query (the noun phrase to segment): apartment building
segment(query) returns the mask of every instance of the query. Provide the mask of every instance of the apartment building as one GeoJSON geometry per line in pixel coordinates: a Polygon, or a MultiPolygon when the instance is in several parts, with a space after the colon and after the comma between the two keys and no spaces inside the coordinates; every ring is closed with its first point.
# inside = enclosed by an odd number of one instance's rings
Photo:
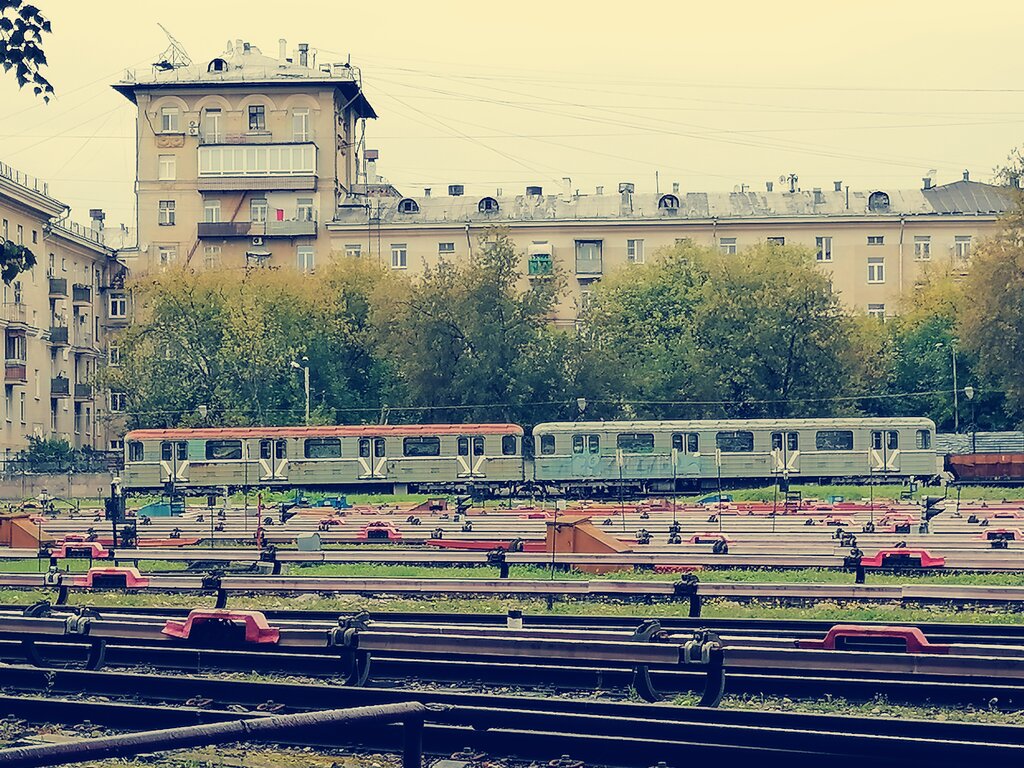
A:
{"type": "Polygon", "coordinates": [[[206,62],[181,66],[164,61],[147,72],[129,74],[113,87],[137,106],[137,164],[138,256],[131,270],[142,272],[182,260],[197,268],[292,265],[306,272],[314,270],[318,259],[328,257],[329,241],[322,224],[333,217],[340,199],[357,187],[357,158],[365,119],[377,117],[362,92],[359,71],[348,64],[316,63],[316,55],[304,42],[288,56],[286,42],[281,39],[277,58],[265,55],[256,46],[238,39],[222,54],[206,62]]]}
{"type": "Polygon", "coordinates": [[[76,448],[120,449],[120,432],[117,411],[123,408],[123,396],[99,392],[95,386],[98,371],[109,357],[116,365],[116,331],[128,321],[128,299],[124,289],[125,270],[102,240],[103,211],[93,210],[92,226],[82,226],[70,220],[68,206],[51,196],[46,183],[0,163],[0,238],[28,247],[36,258],[35,268],[25,271],[4,287],[1,318],[5,355],[4,397],[0,406],[0,460],[7,461],[28,445],[29,436],[64,438],[76,448]]]}
{"type": "Polygon", "coordinates": [[[800,244],[814,251],[818,265],[830,275],[833,288],[847,308],[881,317],[894,312],[899,298],[916,287],[927,264],[965,268],[976,241],[996,231],[997,218],[1014,203],[1010,189],[971,181],[966,171],[962,179],[938,187],[926,178],[918,190],[852,190],[838,181],[829,189],[800,190],[792,183],[778,192],[770,182],[762,193],[745,189],[731,193],[682,192],[677,184],[664,194],[636,194],[633,183],[620,184],[617,194],[606,194],[600,186],[592,195],[566,189],[547,195],[541,187],[526,187],[524,195],[467,197],[462,185],[450,185],[447,195],[381,199],[341,207],[334,220],[326,225],[335,253],[374,258],[391,269],[416,273],[441,258],[463,258],[476,248],[480,237],[495,226],[505,227],[524,257],[524,274],[539,280],[556,269],[569,276],[569,294],[558,307],[556,322],[571,324],[598,280],[609,273],[643,263],[659,249],[685,239],[741,257],[742,248],[760,243],[800,244]]]}

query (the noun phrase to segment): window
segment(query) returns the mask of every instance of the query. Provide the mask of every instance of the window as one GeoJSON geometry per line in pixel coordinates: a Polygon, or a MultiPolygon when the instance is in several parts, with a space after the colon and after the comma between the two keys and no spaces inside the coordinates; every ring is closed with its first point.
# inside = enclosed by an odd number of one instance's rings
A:
{"type": "Polygon", "coordinates": [[[573,435],[572,442],[572,449],[574,454],[582,454],[584,451],[584,436],[579,434],[573,435]]]}
{"type": "Polygon", "coordinates": [[[403,439],[403,455],[409,457],[428,457],[440,455],[440,438],[436,437],[408,437],[403,439]]]}
{"type": "Polygon", "coordinates": [[[160,154],[158,160],[158,180],[176,180],[176,156],[171,154],[160,154]]]}
{"type": "Polygon", "coordinates": [[[323,459],[340,458],[342,454],[341,439],[336,438],[309,438],[304,441],[304,456],[308,459],[323,459]]]}
{"type": "Polygon", "coordinates": [[[767,244],[774,246],[785,246],[785,236],[773,236],[771,237],[767,237],[766,240],[767,244]]]}
{"type": "MultiPolygon", "coordinates": [[[[109,451],[121,453],[124,449],[124,444],[123,440],[119,439],[111,439],[108,443],[108,447],[109,451]]],[[[54,417],[56,414],[54,412],[54,417]]]]}
{"type": "Polygon", "coordinates": [[[126,393],[111,391],[109,394],[110,412],[115,413],[119,413],[124,411],[126,407],[126,393]]]}
{"type": "Polygon", "coordinates": [[[216,145],[199,147],[199,176],[203,178],[227,176],[312,176],[316,174],[316,146],[312,144],[269,144],[265,145],[216,145]]]}
{"type": "Polygon", "coordinates": [[[887,212],[890,206],[890,198],[885,192],[877,191],[870,194],[868,201],[868,211],[880,213],[887,212]]]}
{"type": "Polygon", "coordinates": [[[211,223],[221,222],[221,200],[206,200],[204,203],[204,222],[211,223]]]}
{"type": "Polygon", "coordinates": [[[414,214],[419,212],[420,210],[418,203],[412,199],[407,198],[400,200],[398,207],[398,212],[404,214],[414,214]]]}
{"type": "Polygon", "coordinates": [[[884,236],[867,236],[867,246],[882,246],[884,243],[884,236]]]}
{"type": "Polygon", "coordinates": [[[821,430],[816,432],[815,445],[817,451],[852,451],[854,446],[853,431],[849,430],[821,430]]]}
{"type": "Polygon", "coordinates": [[[722,253],[731,255],[737,253],[737,238],[733,237],[724,237],[719,239],[719,248],[722,253]]]}
{"type": "Polygon", "coordinates": [[[108,340],[108,365],[111,367],[119,367],[121,361],[120,342],[114,339],[108,340]]]}
{"type": "Polygon", "coordinates": [[[438,242],[438,255],[440,256],[453,255],[455,252],[455,242],[438,242]]]}
{"type": "Polygon", "coordinates": [[[513,435],[507,435],[502,437],[501,444],[502,455],[507,456],[517,455],[517,438],[513,435]]]}
{"type": "Polygon", "coordinates": [[[603,247],[603,241],[597,240],[577,240],[575,244],[576,252],[576,274],[593,274],[600,275],[603,270],[603,259],[602,255],[603,247]]]}
{"type": "Polygon", "coordinates": [[[894,450],[899,448],[899,436],[897,431],[893,430],[891,431],[887,431],[886,436],[886,446],[888,450],[894,450]]]}
{"type": "Polygon", "coordinates": [[[832,261],[832,237],[828,236],[820,236],[816,238],[816,260],[820,262],[828,262],[832,261]]]}
{"type": "Polygon", "coordinates": [[[207,269],[214,269],[218,267],[220,263],[221,251],[221,246],[204,246],[204,264],[207,269]]]}
{"type": "Polygon", "coordinates": [[[38,231],[34,229],[32,231],[32,243],[35,244],[38,242],[38,231]]]}
{"type": "Polygon", "coordinates": [[[265,105],[250,105],[248,108],[248,131],[266,131],[266,126],[265,105]]]}
{"type": "Polygon", "coordinates": [[[158,224],[161,226],[173,226],[175,223],[175,201],[159,200],[158,217],[158,224]]]}
{"type": "Polygon", "coordinates": [[[391,244],[391,269],[407,269],[407,248],[406,244],[391,244]]]}
{"type": "Polygon", "coordinates": [[[930,245],[931,246],[931,236],[914,236],[914,259],[920,261],[929,261],[931,257],[930,245]]]}
{"type": "Polygon", "coordinates": [[[638,454],[654,453],[654,433],[622,433],[617,436],[616,444],[618,449],[625,453],[638,454]]]}
{"type": "Polygon", "coordinates": [[[362,248],[361,244],[346,244],[344,252],[346,257],[360,257],[362,253],[362,248]]]}
{"type": "Polygon", "coordinates": [[[872,317],[884,322],[885,318],[885,304],[867,304],[867,314],[872,317]]]}
{"type": "Polygon", "coordinates": [[[161,118],[160,125],[162,133],[176,133],[180,132],[180,111],[178,107],[163,107],[161,110],[161,118]]]}
{"type": "Polygon", "coordinates": [[[627,239],[627,261],[636,264],[643,264],[645,260],[644,251],[644,239],[627,239]]]}
{"type": "Polygon", "coordinates": [[[314,247],[310,245],[301,245],[296,247],[297,265],[298,269],[304,273],[312,273],[315,268],[315,254],[314,247]]]}
{"type": "Polygon", "coordinates": [[[555,452],[555,439],[554,435],[548,434],[540,435],[540,446],[542,455],[553,455],[555,452]]]}
{"type": "Polygon", "coordinates": [[[23,363],[27,361],[26,344],[26,337],[24,333],[8,333],[6,337],[5,351],[6,353],[6,360],[11,361],[18,361],[23,363]]]}
{"type": "Polygon", "coordinates": [[[679,207],[679,199],[676,195],[670,194],[661,195],[658,204],[659,209],[666,210],[666,209],[676,211],[679,207]]]}
{"type": "Polygon", "coordinates": [[[207,109],[204,113],[202,119],[202,130],[203,140],[208,143],[217,143],[222,140],[221,123],[221,118],[222,114],[220,109],[207,109]]]}
{"type": "Polygon", "coordinates": [[[754,448],[754,443],[753,432],[747,431],[721,431],[716,434],[716,448],[723,453],[753,452],[754,448]]]}
{"type": "Polygon", "coordinates": [[[496,213],[499,209],[499,204],[493,197],[484,197],[479,201],[478,208],[479,212],[484,213],[496,213]]]}
{"type": "Polygon", "coordinates": [[[206,442],[205,455],[207,460],[240,460],[242,457],[242,444],[241,440],[209,440],[206,442]]]}
{"type": "Polygon", "coordinates": [[[126,294],[122,293],[111,293],[109,296],[109,316],[112,318],[123,318],[127,317],[127,301],[126,294]]]}
{"type": "Polygon", "coordinates": [[[18,224],[16,232],[16,240],[17,244],[22,245],[24,244],[24,232],[23,225],[18,224]]]}
{"type": "Polygon", "coordinates": [[[592,454],[600,454],[600,435],[588,435],[588,452],[592,454]]]}
{"type": "Polygon", "coordinates": [[[922,430],[917,430],[916,433],[915,445],[918,450],[929,450],[931,447],[931,435],[930,430],[926,429],[922,430]]]}
{"type": "Polygon", "coordinates": [[[308,108],[295,108],[292,115],[293,141],[300,142],[304,142],[309,141],[311,136],[310,125],[310,112],[308,108]]]}
{"type": "Polygon", "coordinates": [[[315,215],[312,198],[298,198],[296,210],[297,218],[300,221],[310,222],[315,221],[315,215]]]}
{"type": "Polygon", "coordinates": [[[177,254],[177,247],[174,245],[162,245],[158,247],[158,262],[161,267],[165,267],[171,264],[175,261],[177,254]]]}
{"type": "Polygon", "coordinates": [[[878,257],[869,257],[867,261],[867,283],[885,283],[885,277],[884,258],[878,257]]]}
{"type": "Polygon", "coordinates": [[[581,434],[573,435],[573,453],[580,454],[587,452],[591,454],[600,454],[600,436],[595,434],[585,435],[581,434]]]}
{"type": "Polygon", "coordinates": [[[477,456],[481,456],[485,454],[485,441],[483,436],[474,436],[472,439],[473,453],[477,456]]]}
{"type": "Polygon", "coordinates": [[[144,446],[142,442],[136,441],[129,441],[127,445],[127,462],[140,462],[144,461],[144,446]]]}
{"type": "Polygon", "coordinates": [[[967,261],[971,252],[972,236],[968,235],[966,236],[955,236],[954,241],[954,256],[958,261],[963,262],[967,261]]]}

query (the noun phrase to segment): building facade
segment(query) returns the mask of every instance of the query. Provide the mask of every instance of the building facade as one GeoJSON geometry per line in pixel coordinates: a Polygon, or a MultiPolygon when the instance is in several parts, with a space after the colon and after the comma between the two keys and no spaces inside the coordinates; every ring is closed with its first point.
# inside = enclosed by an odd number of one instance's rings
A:
{"type": "Polygon", "coordinates": [[[814,252],[818,265],[829,274],[835,292],[848,309],[883,317],[894,312],[899,298],[915,288],[927,266],[965,270],[973,245],[996,230],[998,217],[1013,204],[1013,194],[1006,188],[970,181],[966,172],[962,180],[936,187],[927,178],[920,189],[853,191],[837,182],[830,191],[789,189],[779,192],[769,184],[765,192],[691,193],[636,194],[632,184],[622,184],[617,194],[544,193],[540,187],[528,187],[523,195],[468,197],[457,184],[449,188],[449,195],[379,200],[343,207],[328,227],[334,253],[369,257],[392,269],[414,273],[442,258],[461,258],[478,246],[479,238],[495,227],[505,227],[524,258],[523,272],[534,279],[558,270],[569,277],[569,292],[558,308],[556,322],[571,323],[602,276],[646,262],[660,249],[685,240],[741,257],[744,247],[766,243],[803,245],[814,252]]]}
{"type": "Polygon", "coordinates": [[[0,163],[0,238],[25,246],[35,255],[36,264],[3,286],[2,325],[5,354],[4,394],[0,424],[0,458],[5,464],[28,445],[29,437],[61,437],[77,448],[120,450],[119,410],[123,408],[123,398],[100,390],[97,386],[98,375],[108,360],[117,364],[116,332],[128,322],[128,299],[124,289],[125,271],[112,249],[103,244],[102,211],[92,211],[93,226],[84,227],[70,221],[68,206],[50,196],[47,184],[0,163]]]}
{"type": "Polygon", "coordinates": [[[282,39],[278,58],[263,55],[258,48],[239,39],[223,54],[199,65],[158,67],[146,75],[130,74],[113,88],[137,105],[137,157],[138,263],[131,268],[140,272],[183,261],[196,268],[241,267],[267,263],[292,265],[307,272],[328,255],[329,241],[322,224],[332,218],[340,200],[357,185],[357,161],[363,120],[377,116],[362,93],[359,71],[346,64],[318,64],[305,43],[289,57],[282,39]]]}

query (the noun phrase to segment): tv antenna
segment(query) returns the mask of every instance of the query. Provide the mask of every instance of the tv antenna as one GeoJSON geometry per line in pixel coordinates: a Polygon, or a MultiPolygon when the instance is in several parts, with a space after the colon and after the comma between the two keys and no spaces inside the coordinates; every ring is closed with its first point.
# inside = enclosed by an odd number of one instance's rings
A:
{"type": "Polygon", "coordinates": [[[184,47],[162,24],[157,23],[168,39],[169,43],[168,47],[160,54],[158,61],[153,63],[154,68],[161,71],[168,71],[189,66],[193,62],[184,47]]]}

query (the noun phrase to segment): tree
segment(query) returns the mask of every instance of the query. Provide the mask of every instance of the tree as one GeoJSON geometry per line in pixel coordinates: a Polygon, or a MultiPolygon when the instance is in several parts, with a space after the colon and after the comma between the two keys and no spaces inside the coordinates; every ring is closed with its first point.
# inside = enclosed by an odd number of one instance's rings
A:
{"type": "Polygon", "coordinates": [[[51,33],[51,22],[40,13],[38,8],[21,0],[0,0],[0,64],[6,73],[13,70],[19,87],[31,86],[35,96],[41,96],[46,103],[55,91],[40,69],[48,63],[42,46],[43,34],[51,33]]]}
{"type": "Polygon", "coordinates": [[[34,267],[37,262],[34,253],[27,247],[5,239],[0,239],[0,276],[4,283],[9,285],[19,274],[34,267]]]}
{"type": "Polygon", "coordinates": [[[32,436],[28,437],[28,447],[17,454],[16,460],[31,469],[54,472],[67,472],[74,467],[78,458],[78,453],[67,440],[55,437],[49,438],[42,438],[32,436]]]}

